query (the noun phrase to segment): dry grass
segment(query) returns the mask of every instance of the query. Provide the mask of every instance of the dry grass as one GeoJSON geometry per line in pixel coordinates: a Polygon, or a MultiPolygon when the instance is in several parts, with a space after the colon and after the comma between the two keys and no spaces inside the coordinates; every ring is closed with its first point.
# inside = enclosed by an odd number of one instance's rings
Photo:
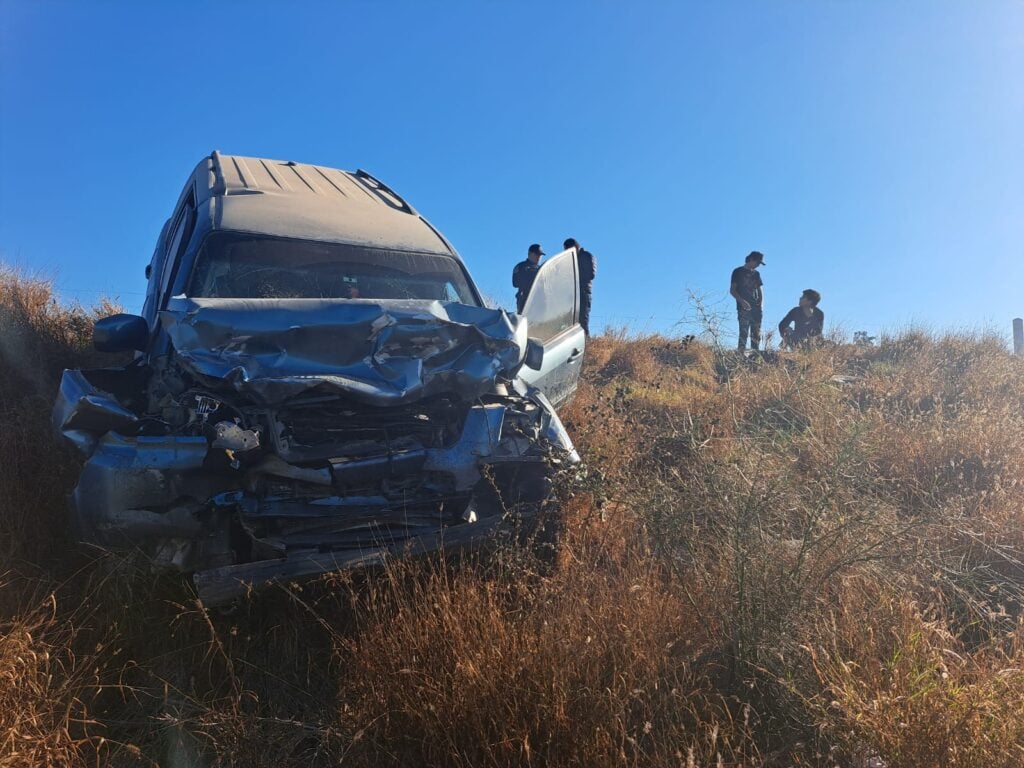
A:
{"type": "Polygon", "coordinates": [[[63,496],[73,484],[76,472],[71,453],[50,438],[49,417],[61,371],[66,367],[111,364],[112,356],[102,356],[91,350],[91,330],[94,319],[118,311],[107,301],[92,309],[62,306],[55,300],[49,281],[26,277],[0,264],[0,425],[0,509],[3,515],[0,527],[0,562],[32,565],[62,554],[54,550],[55,538],[64,545],[63,496]]]}
{"type": "Polygon", "coordinates": [[[55,600],[33,608],[0,625],[0,764],[13,767],[58,766],[77,764],[84,754],[95,750],[96,744],[89,734],[91,722],[83,696],[89,696],[99,688],[90,668],[90,660],[76,657],[74,629],[58,619],[55,600]]]}
{"type": "Polygon", "coordinates": [[[0,548],[9,575],[0,584],[0,765],[170,765],[175,758],[238,766],[399,765],[837,765],[858,768],[879,757],[889,766],[1014,766],[1024,764],[1024,421],[1024,363],[990,337],[910,332],[868,348],[842,344],[765,364],[743,363],[690,340],[613,334],[592,340],[580,393],[564,414],[586,460],[586,473],[560,490],[567,523],[558,564],[552,571],[517,549],[483,563],[398,563],[371,578],[335,576],[304,590],[288,587],[247,601],[228,616],[205,611],[179,580],[152,577],[141,563],[73,551],[64,533],[63,497],[75,480],[75,462],[50,436],[47,417],[61,367],[96,362],[87,341],[95,309],[59,307],[45,283],[2,271],[0,287],[0,548]]]}
{"type": "Polygon", "coordinates": [[[954,634],[935,607],[924,608],[906,595],[881,592],[873,584],[849,585],[842,602],[817,626],[818,644],[806,648],[815,672],[826,688],[828,703],[820,719],[843,742],[869,744],[892,764],[912,768],[942,765],[1019,766],[1024,756],[1024,624],[1005,636],[970,648],[954,634]],[[864,621],[865,613],[873,617],[871,624],[864,621]]]}
{"type": "Polygon", "coordinates": [[[721,695],[710,678],[719,671],[712,662],[715,628],[700,624],[688,601],[696,596],[645,551],[632,549],[609,562],[604,544],[578,536],[557,577],[528,586],[503,574],[484,580],[477,571],[432,571],[412,581],[392,578],[364,594],[356,608],[360,631],[337,642],[345,671],[340,681],[341,719],[355,735],[352,755],[358,764],[423,765],[670,765],[688,757],[701,765],[714,764],[720,754],[731,764],[757,755],[743,721],[743,707],[721,695]]]}

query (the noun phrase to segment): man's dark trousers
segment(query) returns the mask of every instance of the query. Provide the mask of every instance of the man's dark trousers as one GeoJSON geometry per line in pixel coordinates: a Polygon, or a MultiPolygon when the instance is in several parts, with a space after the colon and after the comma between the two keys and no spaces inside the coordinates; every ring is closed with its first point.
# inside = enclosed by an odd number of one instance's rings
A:
{"type": "Polygon", "coordinates": [[[590,251],[579,247],[577,257],[579,274],[580,294],[579,322],[587,336],[590,336],[589,323],[592,299],[592,290],[593,282],[596,276],[596,259],[590,251]]]}
{"type": "Polygon", "coordinates": [[[590,336],[589,327],[589,322],[592,299],[592,284],[581,284],[580,289],[580,299],[579,322],[586,335],[590,336]]]}
{"type": "Polygon", "coordinates": [[[762,307],[752,307],[750,310],[738,309],[739,332],[738,349],[743,350],[746,348],[748,336],[750,340],[751,348],[755,350],[759,348],[761,337],[762,311],[762,307]]]}

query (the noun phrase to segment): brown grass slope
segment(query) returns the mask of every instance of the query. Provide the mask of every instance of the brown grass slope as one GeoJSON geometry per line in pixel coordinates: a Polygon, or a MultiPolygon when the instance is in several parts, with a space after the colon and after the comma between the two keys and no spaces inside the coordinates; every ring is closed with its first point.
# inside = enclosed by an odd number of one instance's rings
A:
{"type": "Polygon", "coordinates": [[[56,304],[46,283],[2,271],[0,289],[0,766],[130,765],[351,766],[865,765],[877,756],[889,766],[1018,766],[1024,763],[1024,360],[1011,357],[999,341],[972,335],[907,333],[870,348],[842,345],[762,364],[742,363],[686,340],[613,334],[592,341],[580,394],[564,414],[586,460],[585,469],[558,490],[567,525],[554,568],[513,547],[482,563],[400,563],[367,578],[337,575],[304,590],[291,585],[247,601],[229,613],[208,613],[179,579],[153,576],[138,559],[76,549],[67,537],[62,500],[75,481],[76,460],[49,436],[48,413],[61,367],[103,363],[87,344],[95,310],[56,304]]]}

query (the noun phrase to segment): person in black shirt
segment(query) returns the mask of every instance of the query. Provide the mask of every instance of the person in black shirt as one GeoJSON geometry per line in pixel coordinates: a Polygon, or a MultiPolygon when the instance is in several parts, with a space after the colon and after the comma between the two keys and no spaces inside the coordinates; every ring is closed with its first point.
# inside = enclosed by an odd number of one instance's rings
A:
{"type": "Polygon", "coordinates": [[[515,266],[512,275],[512,283],[516,290],[517,313],[522,313],[526,300],[538,272],[540,259],[544,254],[540,245],[535,243],[529,246],[527,258],[515,266]]]}
{"type": "Polygon", "coordinates": [[[791,349],[801,346],[809,345],[812,341],[821,337],[824,323],[824,313],[817,307],[822,297],[818,291],[811,289],[806,289],[801,295],[798,306],[793,308],[779,324],[779,331],[785,345],[791,349]]]}
{"type": "Polygon", "coordinates": [[[596,260],[592,253],[582,248],[574,238],[567,238],[562,246],[566,249],[577,248],[577,259],[579,268],[580,290],[580,299],[579,322],[587,336],[589,336],[589,322],[592,299],[592,287],[593,281],[596,276],[596,260]]]}
{"type": "Polygon", "coordinates": [[[731,278],[730,293],[736,300],[739,329],[738,349],[742,352],[746,347],[748,333],[752,350],[757,350],[760,343],[763,301],[763,283],[757,269],[765,263],[763,254],[758,251],[753,251],[746,257],[744,265],[733,270],[731,278]]]}

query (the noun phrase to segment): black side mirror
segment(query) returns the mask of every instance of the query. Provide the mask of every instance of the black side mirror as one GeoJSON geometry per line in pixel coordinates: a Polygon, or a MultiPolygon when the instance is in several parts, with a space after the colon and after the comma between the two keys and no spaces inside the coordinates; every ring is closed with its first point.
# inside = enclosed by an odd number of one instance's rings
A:
{"type": "Polygon", "coordinates": [[[146,348],[149,335],[149,327],[147,322],[143,317],[129,314],[117,314],[99,320],[95,323],[93,338],[94,347],[99,351],[105,352],[140,351],[146,348]]]}
{"type": "Polygon", "coordinates": [[[536,339],[530,338],[527,344],[524,365],[533,370],[539,371],[543,368],[544,348],[542,343],[536,339]]]}

